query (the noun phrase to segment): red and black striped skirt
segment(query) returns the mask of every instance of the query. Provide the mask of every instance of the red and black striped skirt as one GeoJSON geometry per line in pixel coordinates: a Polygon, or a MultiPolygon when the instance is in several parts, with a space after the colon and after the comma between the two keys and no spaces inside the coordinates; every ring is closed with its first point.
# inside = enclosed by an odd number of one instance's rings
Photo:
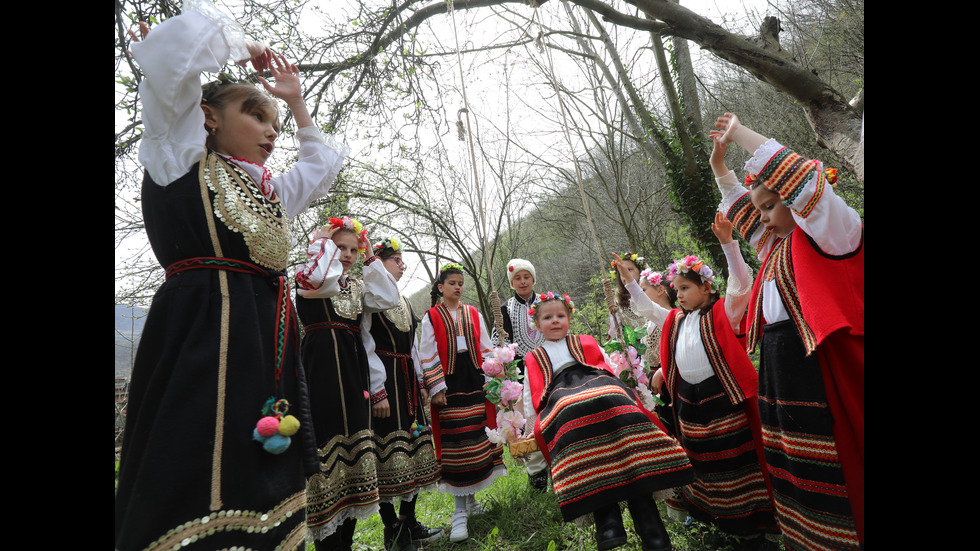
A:
{"type": "Polygon", "coordinates": [[[677,442],[658,428],[637,404],[633,391],[609,373],[579,364],[565,369],[555,376],[542,401],[542,408],[539,414],[541,434],[548,449],[553,485],[563,519],[569,521],[600,508],[635,497],[651,495],[654,491],[682,486],[695,480],[694,472],[685,452],[677,442]]]}
{"type": "Polygon", "coordinates": [[[772,485],[777,519],[782,530],[786,547],[793,550],[858,550],[860,544],[839,448],[834,432],[835,420],[828,401],[817,352],[808,357],[794,325],[788,321],[764,326],[762,341],[758,400],[766,460],[772,485]]]}
{"type": "Polygon", "coordinates": [[[743,536],[765,533],[779,534],[763,470],[760,461],[762,446],[755,400],[732,404],[718,377],[711,377],[697,384],[691,384],[678,377],[676,397],[673,403],[679,422],[682,443],[698,475],[697,481],[684,487],[678,497],[676,506],[686,509],[691,516],[700,521],[714,524],[727,533],[743,536]]]}

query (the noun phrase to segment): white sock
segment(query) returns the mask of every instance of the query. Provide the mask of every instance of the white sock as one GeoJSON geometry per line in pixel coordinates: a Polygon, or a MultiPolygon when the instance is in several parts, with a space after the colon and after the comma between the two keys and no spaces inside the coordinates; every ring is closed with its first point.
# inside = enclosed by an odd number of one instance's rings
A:
{"type": "Polygon", "coordinates": [[[472,497],[472,495],[467,496],[455,496],[455,508],[457,512],[463,512],[466,510],[466,506],[468,499],[472,497]]]}

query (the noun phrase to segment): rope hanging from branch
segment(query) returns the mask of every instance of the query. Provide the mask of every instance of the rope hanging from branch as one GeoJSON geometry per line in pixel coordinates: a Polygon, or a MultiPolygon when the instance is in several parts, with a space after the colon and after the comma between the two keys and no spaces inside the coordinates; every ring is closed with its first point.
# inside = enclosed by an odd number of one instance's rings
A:
{"type": "Polygon", "coordinates": [[[623,342],[622,322],[616,314],[620,309],[615,300],[611,282],[603,267],[605,263],[601,253],[602,249],[595,228],[591,214],[589,204],[585,193],[578,161],[574,153],[574,146],[569,131],[569,125],[566,106],[562,97],[559,83],[555,72],[550,49],[544,45],[544,34],[538,16],[538,10],[535,8],[532,20],[538,22],[539,32],[535,40],[539,50],[548,61],[549,76],[557,98],[563,122],[563,132],[571,152],[576,179],[583,205],[584,210],[599,263],[600,271],[603,275],[603,287],[606,306],[615,321],[616,335],[619,341],[623,342]]]}
{"type": "Polygon", "coordinates": [[[493,284],[493,273],[492,258],[487,240],[485,216],[482,199],[482,192],[479,181],[470,115],[469,104],[466,91],[466,82],[463,71],[453,0],[449,0],[447,9],[452,18],[452,24],[456,50],[457,63],[459,68],[463,105],[457,112],[457,126],[458,136],[461,141],[466,137],[468,142],[474,184],[477,195],[484,257],[488,272],[488,279],[490,290],[490,296],[495,328],[503,344],[509,339],[508,333],[504,330],[502,313],[499,298],[493,284]],[[465,115],[465,125],[459,115],[465,115]]]}

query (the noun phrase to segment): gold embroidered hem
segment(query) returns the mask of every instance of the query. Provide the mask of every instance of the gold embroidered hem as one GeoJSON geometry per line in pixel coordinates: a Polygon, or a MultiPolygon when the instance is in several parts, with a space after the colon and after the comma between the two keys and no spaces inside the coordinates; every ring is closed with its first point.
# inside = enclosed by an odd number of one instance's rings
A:
{"type": "MultiPolygon", "coordinates": [[[[147,546],[145,550],[170,549],[185,547],[193,543],[204,541],[207,537],[223,532],[240,531],[250,533],[266,533],[289,521],[294,515],[301,515],[306,505],[306,492],[297,492],[272,509],[267,512],[234,510],[213,511],[207,515],[188,521],[181,525],[172,529],[159,539],[147,546]]],[[[291,551],[305,536],[306,527],[299,516],[298,525],[274,548],[277,550],[291,551]]]]}
{"type": "Polygon", "coordinates": [[[380,496],[382,500],[390,500],[395,497],[409,496],[438,483],[440,479],[440,470],[430,433],[427,431],[414,438],[410,432],[402,430],[396,430],[376,442],[378,453],[377,473],[380,496]]]}
{"type": "Polygon", "coordinates": [[[378,511],[379,496],[375,449],[372,430],[366,429],[349,436],[337,435],[319,450],[321,471],[310,477],[307,483],[307,503],[306,510],[308,531],[308,540],[319,540],[335,532],[344,521],[350,518],[365,518],[378,511]]]}

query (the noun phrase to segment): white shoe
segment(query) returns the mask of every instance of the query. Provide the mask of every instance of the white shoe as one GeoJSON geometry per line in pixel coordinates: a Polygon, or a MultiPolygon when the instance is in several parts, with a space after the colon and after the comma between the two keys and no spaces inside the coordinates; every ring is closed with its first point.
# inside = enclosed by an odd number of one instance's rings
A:
{"type": "Polygon", "coordinates": [[[479,502],[475,500],[475,496],[470,495],[467,496],[466,509],[469,514],[477,515],[481,515],[485,513],[485,509],[481,506],[479,502]]]}
{"type": "Polygon", "coordinates": [[[464,510],[465,511],[456,511],[452,518],[451,524],[450,541],[456,543],[464,541],[468,538],[468,531],[467,527],[468,517],[468,512],[464,510]]]}

